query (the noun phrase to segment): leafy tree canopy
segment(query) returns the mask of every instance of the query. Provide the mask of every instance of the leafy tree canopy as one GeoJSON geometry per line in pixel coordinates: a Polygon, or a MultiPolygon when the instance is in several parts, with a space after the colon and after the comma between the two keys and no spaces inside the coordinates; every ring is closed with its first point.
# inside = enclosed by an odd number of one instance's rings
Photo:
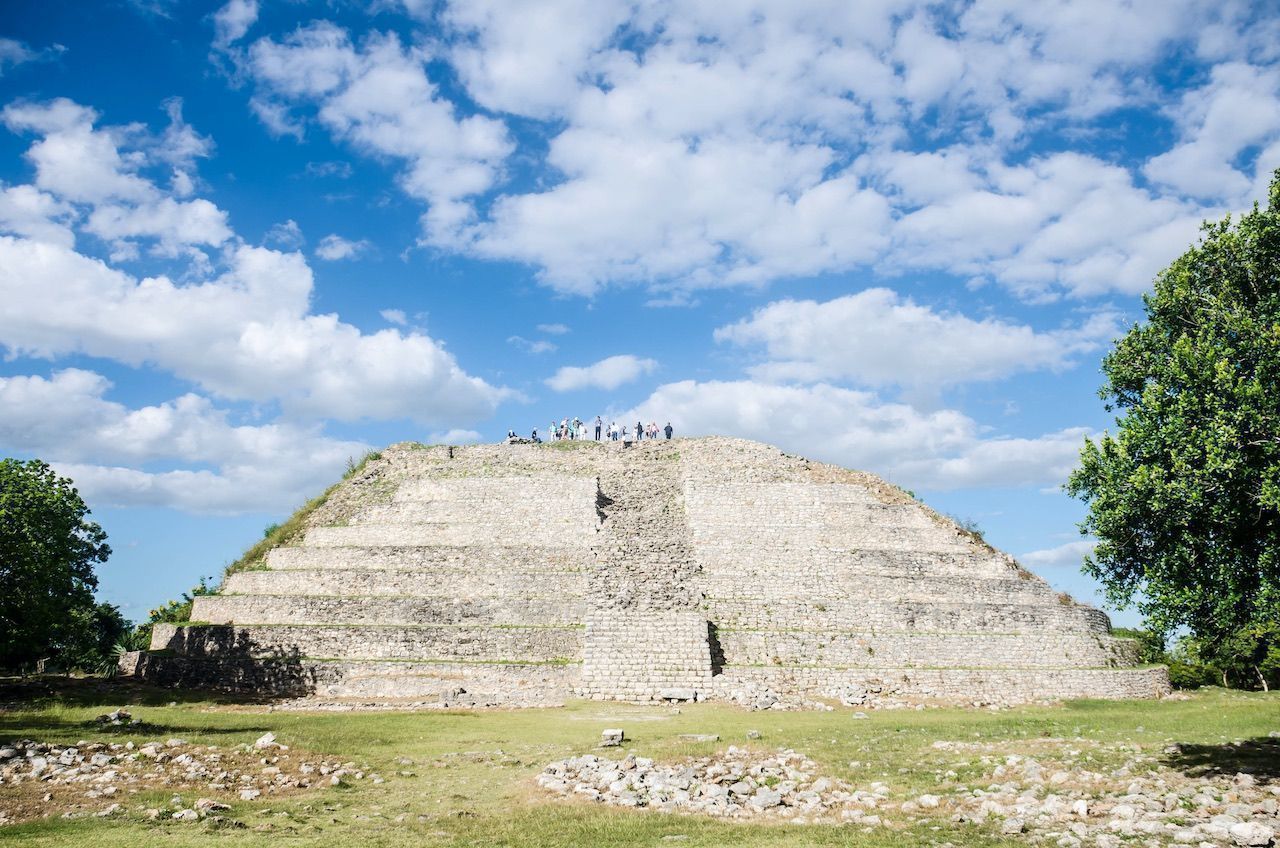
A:
{"type": "MultiPolygon", "coordinates": [[[[1267,208],[1204,225],[1202,239],[1157,276],[1153,292],[1145,296],[1146,321],[1133,327],[1102,362],[1106,382],[1099,394],[1118,415],[1116,433],[1084,444],[1080,466],[1070,477],[1067,491],[1087,502],[1089,510],[1080,530],[1100,540],[1084,569],[1103,583],[1111,601],[1122,607],[1136,603],[1151,626],[1165,633],[1185,626],[1202,645],[1217,645],[1276,632],[1271,625],[1280,619],[1280,173],[1275,172],[1267,208]]],[[[1260,659],[1268,650],[1256,644],[1252,650],[1260,659]]]]}
{"type": "Polygon", "coordinates": [[[93,592],[97,584],[93,564],[105,562],[111,553],[101,526],[86,519],[89,511],[69,479],[57,477],[47,463],[37,460],[0,459],[0,668],[23,667],[56,654],[66,646],[81,643],[76,630],[95,617],[93,592]]]}

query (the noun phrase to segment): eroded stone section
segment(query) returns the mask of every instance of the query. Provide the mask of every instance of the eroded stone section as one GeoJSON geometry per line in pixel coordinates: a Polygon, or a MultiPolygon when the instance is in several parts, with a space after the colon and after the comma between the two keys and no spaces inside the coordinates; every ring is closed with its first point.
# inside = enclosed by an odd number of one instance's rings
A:
{"type": "Polygon", "coordinates": [[[668,445],[665,452],[660,445],[647,451],[625,449],[603,467],[599,479],[598,505],[602,523],[593,550],[595,559],[586,576],[587,615],[582,677],[577,692],[584,697],[647,701],[706,694],[711,682],[711,658],[698,564],[688,527],[679,454],[668,445]]]}

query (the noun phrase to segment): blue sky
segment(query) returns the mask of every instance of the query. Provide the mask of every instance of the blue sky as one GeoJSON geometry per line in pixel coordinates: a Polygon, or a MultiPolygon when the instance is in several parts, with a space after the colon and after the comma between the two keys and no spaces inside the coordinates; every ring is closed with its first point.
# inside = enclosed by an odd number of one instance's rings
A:
{"type": "Polygon", "coordinates": [[[1200,221],[1249,208],[1280,163],[1280,17],[1274,3],[1145,2],[707,2],[335,0],[329,2],[15,1],[0,11],[0,452],[45,458],[75,480],[116,549],[101,571],[101,595],[135,618],[220,568],[368,449],[397,441],[490,441],[567,416],[671,421],[680,434],[723,433],[761,439],[814,458],[875,471],[966,520],[1057,586],[1096,603],[1095,587],[1079,573],[1081,507],[1059,491],[1084,439],[1111,424],[1097,396],[1098,362],[1113,338],[1138,319],[1152,276],[1195,239],[1200,221]]]}

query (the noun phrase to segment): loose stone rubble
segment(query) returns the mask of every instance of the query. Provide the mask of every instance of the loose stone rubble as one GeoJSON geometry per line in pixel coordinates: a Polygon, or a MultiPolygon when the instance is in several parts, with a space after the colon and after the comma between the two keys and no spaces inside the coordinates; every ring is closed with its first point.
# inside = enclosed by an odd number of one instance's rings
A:
{"type": "Polygon", "coordinates": [[[104,727],[136,726],[141,724],[141,720],[134,718],[127,710],[119,709],[112,712],[98,716],[95,720],[98,724],[104,727]]]}
{"type": "MultiPolygon", "coordinates": [[[[1265,785],[1250,774],[1190,777],[1176,769],[1162,767],[1161,757],[1179,753],[1176,744],[1157,753],[1143,753],[1136,744],[1095,750],[1081,740],[1044,740],[1066,747],[1066,758],[1039,758],[1017,754],[980,757],[982,764],[995,763],[980,786],[952,786],[947,801],[954,822],[1002,820],[1002,832],[1027,831],[1031,840],[1069,848],[1087,845],[1110,848],[1134,842],[1146,845],[1217,845],[1269,846],[1280,831],[1280,784],[1265,785]],[[1133,751],[1118,768],[1106,769],[1087,766],[1093,759],[1120,751],[1133,751]]],[[[982,750],[982,745],[942,741],[933,743],[936,750],[982,750]]]]}
{"type": "Polygon", "coordinates": [[[816,776],[819,767],[811,760],[787,748],[767,755],[731,746],[723,753],[675,765],[658,765],[651,759],[630,754],[618,761],[589,754],[549,764],[537,778],[539,785],[551,791],[625,807],[697,812],[720,817],[739,818],[764,815],[795,820],[817,820],[840,815],[840,809],[863,798],[879,797],[874,790],[859,793],[842,782],[816,776]]]}
{"type": "MultiPolygon", "coordinates": [[[[70,819],[90,815],[105,817],[129,812],[129,795],[160,789],[182,792],[193,790],[209,795],[186,805],[175,795],[175,810],[137,809],[148,818],[171,817],[180,821],[196,821],[231,807],[221,799],[245,801],[368,778],[382,781],[351,762],[340,762],[292,752],[268,733],[252,744],[229,747],[194,745],[178,738],[140,744],[83,740],[68,746],[25,740],[0,745],[0,825],[55,815],[70,819]]],[[[121,721],[137,722],[125,713],[121,721]]]]}
{"type": "Polygon", "coordinates": [[[992,744],[938,741],[932,748],[966,757],[955,762],[955,767],[983,766],[981,778],[962,785],[953,769],[941,774],[939,785],[926,793],[904,797],[879,780],[857,785],[821,775],[818,764],[789,748],[766,753],[732,746],[720,754],[664,765],[633,753],[618,761],[589,754],[552,763],[536,778],[539,786],[560,795],[626,807],[697,813],[737,819],[762,817],[796,821],[842,821],[852,825],[903,828],[925,821],[939,825],[984,827],[1006,835],[1020,835],[1031,843],[1071,848],[1119,848],[1123,845],[1263,848],[1280,844],[1280,784],[1268,784],[1247,773],[1193,777],[1164,764],[1160,757],[1178,754],[1176,746],[1151,754],[1134,745],[1103,746],[1081,739],[1042,739],[1036,744],[1049,753],[1042,757],[999,753],[992,744]],[[1116,768],[1105,768],[1094,764],[1103,761],[1120,762],[1116,768]]]}

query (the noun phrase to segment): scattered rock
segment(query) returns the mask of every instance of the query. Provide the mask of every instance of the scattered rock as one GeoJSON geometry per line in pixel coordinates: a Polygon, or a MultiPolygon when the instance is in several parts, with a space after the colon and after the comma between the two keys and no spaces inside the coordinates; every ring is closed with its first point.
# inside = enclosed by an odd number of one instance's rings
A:
{"type": "Polygon", "coordinates": [[[1239,846],[1270,846],[1276,833],[1270,828],[1264,825],[1252,822],[1242,822],[1229,826],[1230,838],[1239,846]]]}
{"type": "Polygon", "coordinates": [[[272,732],[268,732],[262,736],[253,743],[253,747],[258,750],[262,750],[281,747],[276,741],[276,735],[272,732]]]}
{"type": "Polygon", "coordinates": [[[678,738],[682,741],[691,742],[718,742],[720,739],[719,735],[709,734],[680,734],[678,738]]]}
{"type": "Polygon", "coordinates": [[[229,810],[230,806],[209,798],[199,798],[194,805],[196,810],[205,813],[213,811],[220,811],[229,810]]]}
{"type": "Polygon", "coordinates": [[[621,746],[625,738],[624,730],[615,728],[602,730],[600,747],[616,747],[621,746]]]}
{"type": "Polygon", "coordinates": [[[102,726],[117,726],[136,725],[141,724],[141,720],[134,718],[127,710],[119,709],[109,713],[100,715],[95,718],[96,723],[102,726]]]}
{"type": "Polygon", "coordinates": [[[279,795],[328,784],[316,772],[364,779],[364,773],[353,764],[315,760],[308,762],[275,742],[270,750],[252,744],[229,747],[194,745],[175,739],[164,742],[154,741],[145,744],[81,741],[73,746],[56,745],[21,739],[0,748],[0,786],[5,794],[7,818],[15,822],[68,813],[72,817],[95,815],[106,816],[125,811],[128,805],[102,807],[106,799],[121,800],[141,791],[190,791],[207,796],[189,806],[176,795],[172,806],[179,811],[193,807],[200,814],[229,809],[214,793],[226,793],[226,797],[252,800],[265,795],[279,795]]]}
{"type": "Polygon", "coordinates": [[[834,818],[847,808],[876,805],[888,797],[881,787],[857,792],[843,782],[818,776],[816,763],[788,749],[765,754],[731,746],[726,751],[674,765],[657,765],[650,759],[630,754],[620,761],[589,755],[551,763],[538,778],[539,786],[558,794],[576,796],[618,806],[673,811],[684,810],[731,818],[770,816],[816,820],[834,818]]]}

